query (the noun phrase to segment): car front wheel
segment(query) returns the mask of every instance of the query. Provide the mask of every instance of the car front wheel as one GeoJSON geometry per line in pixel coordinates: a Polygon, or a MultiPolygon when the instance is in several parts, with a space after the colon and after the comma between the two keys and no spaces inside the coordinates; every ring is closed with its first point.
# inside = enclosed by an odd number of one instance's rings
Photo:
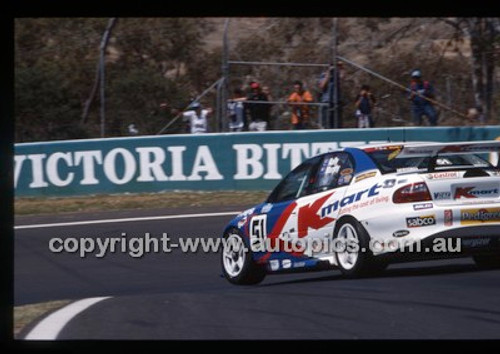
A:
{"type": "Polygon", "coordinates": [[[256,264],[252,257],[252,253],[243,238],[237,230],[231,230],[224,235],[225,242],[224,242],[221,256],[223,275],[230,283],[238,285],[251,285],[260,283],[265,278],[266,274],[265,268],[261,265],[256,264]]]}

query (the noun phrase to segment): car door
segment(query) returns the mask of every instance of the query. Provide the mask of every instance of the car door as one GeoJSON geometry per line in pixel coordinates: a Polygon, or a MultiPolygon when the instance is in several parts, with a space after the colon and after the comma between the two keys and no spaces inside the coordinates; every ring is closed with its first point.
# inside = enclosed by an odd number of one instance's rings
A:
{"type": "Polygon", "coordinates": [[[340,210],[340,202],[345,195],[347,188],[351,181],[354,173],[354,166],[353,161],[349,154],[345,152],[335,152],[323,155],[313,178],[311,178],[307,189],[301,197],[297,201],[297,212],[298,238],[308,238],[306,243],[310,246],[307,253],[322,253],[324,247],[327,246],[327,240],[331,239],[334,222],[338,217],[340,210]]]}

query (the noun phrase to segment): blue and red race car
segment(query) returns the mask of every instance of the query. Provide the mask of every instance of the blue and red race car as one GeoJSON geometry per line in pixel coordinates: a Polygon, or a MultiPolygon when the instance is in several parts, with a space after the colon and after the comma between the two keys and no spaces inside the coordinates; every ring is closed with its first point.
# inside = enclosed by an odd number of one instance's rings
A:
{"type": "Polygon", "coordinates": [[[462,143],[390,143],[347,148],[322,154],[306,160],[287,175],[270,194],[266,201],[240,214],[229,223],[223,233],[224,245],[221,255],[223,275],[232,284],[255,284],[261,282],[266,274],[313,269],[338,268],[346,276],[355,277],[376,273],[386,268],[389,263],[402,260],[425,259],[437,256],[473,256],[477,264],[483,267],[500,267],[500,171],[488,161],[488,154],[499,152],[500,146],[498,140],[462,143]]]}

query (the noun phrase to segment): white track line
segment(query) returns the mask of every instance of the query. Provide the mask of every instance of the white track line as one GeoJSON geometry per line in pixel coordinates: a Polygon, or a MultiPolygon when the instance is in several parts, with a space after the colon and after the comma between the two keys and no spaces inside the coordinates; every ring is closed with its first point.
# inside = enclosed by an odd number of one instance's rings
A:
{"type": "Polygon", "coordinates": [[[66,325],[71,320],[77,315],[91,306],[110,297],[95,297],[80,300],[72,303],[54,312],[41,321],[25,336],[24,340],[55,340],[61,331],[66,325]]]}
{"type": "Polygon", "coordinates": [[[134,222],[132,221],[146,221],[163,220],[172,219],[193,218],[208,217],[225,216],[236,215],[240,213],[240,211],[233,211],[229,212],[210,213],[196,214],[191,214],[169,215],[159,216],[139,217],[133,218],[111,219],[93,220],[89,220],[70,222],[58,223],[42,224],[22,225],[14,226],[14,229],[24,229],[45,228],[54,227],[73,226],[94,224],[109,223],[134,222]]]}

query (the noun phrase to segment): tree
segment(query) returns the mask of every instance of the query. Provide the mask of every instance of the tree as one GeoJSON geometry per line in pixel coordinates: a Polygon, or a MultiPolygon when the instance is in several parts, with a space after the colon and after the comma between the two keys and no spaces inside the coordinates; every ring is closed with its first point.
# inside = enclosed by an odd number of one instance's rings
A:
{"type": "Polygon", "coordinates": [[[494,80],[496,65],[495,54],[500,48],[500,18],[481,18],[475,17],[469,18],[443,19],[446,23],[450,25],[465,38],[470,42],[471,56],[471,74],[474,92],[474,99],[476,107],[481,108],[487,119],[490,118],[492,109],[494,80]]]}
{"type": "Polygon", "coordinates": [[[80,126],[78,120],[73,118],[78,117],[81,108],[79,98],[73,94],[66,77],[53,62],[31,67],[21,67],[16,70],[15,90],[16,98],[14,107],[16,120],[15,130],[17,142],[39,140],[67,139],[86,138],[90,137],[84,128],[80,126]]]}
{"type": "MultiPolygon", "coordinates": [[[[436,88],[438,100],[461,112],[475,105],[480,106],[490,116],[498,110],[500,99],[495,81],[500,45],[500,20],[496,18],[338,18],[338,54],[405,86],[412,68],[420,68],[436,88]],[[469,44],[472,55],[462,49],[469,44]],[[471,66],[463,65],[464,60],[470,60],[471,66]]],[[[221,29],[214,25],[225,22],[223,18],[119,18],[110,38],[106,53],[106,113],[114,135],[127,134],[127,125],[133,121],[143,134],[155,134],[172,118],[169,112],[157,110],[160,103],[167,103],[170,108],[184,109],[190,101],[221,77],[222,48],[216,44],[219,34],[222,45],[221,29]]],[[[108,18],[16,18],[15,23],[15,88],[16,140],[21,141],[93,137],[99,136],[99,99],[89,109],[88,119],[80,124],[85,105],[94,84],[99,54],[99,46],[108,18]]],[[[327,17],[312,18],[231,18],[229,37],[231,60],[311,63],[329,63],[331,58],[332,19],[327,17]]],[[[346,127],[354,127],[355,122],[352,102],[361,84],[369,84],[379,97],[387,97],[379,101],[385,113],[378,116],[377,127],[410,124],[408,101],[401,89],[352,66],[345,65],[346,73],[342,81],[342,94],[346,104],[344,112],[346,127]]],[[[289,94],[293,80],[302,80],[313,93],[317,93],[317,79],[324,67],[254,65],[250,66],[230,65],[228,90],[254,79],[271,88],[273,99],[283,101],[289,94]]],[[[440,116],[440,124],[461,125],[465,123],[463,115],[453,113],[440,116]]],[[[209,105],[215,102],[214,91],[203,97],[203,104],[209,105]]],[[[276,116],[288,109],[286,105],[275,105],[276,116]]],[[[168,132],[181,132],[182,126],[173,126],[168,132]]]]}
{"type": "MultiPolygon", "coordinates": [[[[88,118],[81,119],[94,83],[102,34],[109,19],[102,18],[17,18],[15,22],[15,75],[16,138],[20,141],[86,138],[99,135],[99,100],[88,110],[88,118]]],[[[107,112],[115,135],[126,133],[126,124],[131,120],[137,123],[143,133],[152,133],[162,127],[168,116],[163,110],[161,115],[154,113],[165,99],[173,107],[184,108],[192,91],[197,91],[205,82],[213,78],[212,60],[205,67],[203,60],[208,55],[203,49],[203,38],[212,30],[209,21],[203,18],[120,18],[112,33],[106,53],[106,84],[107,112]]]]}

